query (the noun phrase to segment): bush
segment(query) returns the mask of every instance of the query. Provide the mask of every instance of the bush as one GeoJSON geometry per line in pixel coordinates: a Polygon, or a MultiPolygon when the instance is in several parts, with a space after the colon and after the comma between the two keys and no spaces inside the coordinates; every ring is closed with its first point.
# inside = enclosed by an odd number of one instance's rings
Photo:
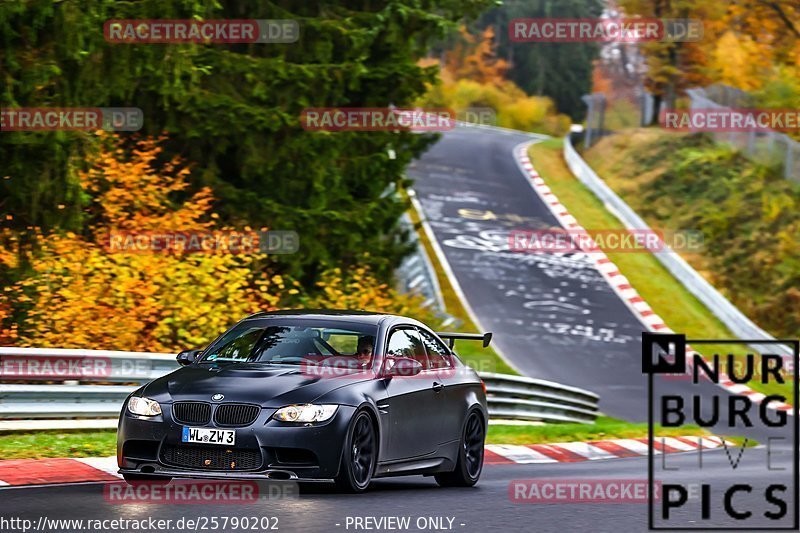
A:
{"type": "MultiPolygon", "coordinates": [[[[429,86],[425,95],[418,99],[417,106],[453,109],[458,115],[470,108],[491,108],[494,112],[499,126],[526,131],[533,131],[561,136],[569,131],[571,120],[568,116],[559,114],[552,99],[538,96],[528,96],[517,84],[505,78],[509,65],[497,57],[494,32],[491,27],[486,28],[480,36],[470,34],[463,26],[459,31],[458,41],[452,49],[447,52],[439,73],[439,83],[429,86]]],[[[422,66],[433,67],[439,61],[429,59],[421,62],[422,66]]]]}
{"type": "Polygon", "coordinates": [[[601,161],[610,150],[623,150],[625,154],[613,168],[619,172],[615,177],[607,176],[612,186],[622,191],[626,201],[654,227],[676,230],[698,230],[704,232],[705,248],[700,255],[687,258],[741,310],[758,324],[777,336],[795,338],[800,330],[800,192],[800,186],[784,179],[777,169],[751,162],[732,148],[715,144],[704,135],[670,135],[656,132],[638,137],[636,133],[626,132],[622,135],[607,138],[589,151],[588,159],[601,161]]]}
{"type": "Polygon", "coordinates": [[[24,241],[8,230],[0,235],[0,265],[6,278],[13,279],[0,294],[0,343],[24,346],[83,348],[173,352],[181,349],[204,346],[236,321],[252,313],[286,307],[344,308],[395,312],[434,322],[436,317],[421,308],[421,298],[400,295],[371,272],[368,256],[363,258],[362,266],[344,271],[338,268],[326,270],[312,287],[303,287],[300,282],[273,273],[269,257],[258,253],[192,253],[187,251],[123,253],[107,249],[108,235],[115,230],[174,232],[204,232],[223,229],[216,226],[212,195],[206,188],[181,201],[191,173],[179,159],[159,163],[160,149],[158,140],[145,139],[128,148],[113,138],[107,138],[88,171],[81,176],[82,189],[89,198],[90,223],[82,234],[32,231],[24,241]],[[33,249],[23,245],[34,241],[33,249]]]}

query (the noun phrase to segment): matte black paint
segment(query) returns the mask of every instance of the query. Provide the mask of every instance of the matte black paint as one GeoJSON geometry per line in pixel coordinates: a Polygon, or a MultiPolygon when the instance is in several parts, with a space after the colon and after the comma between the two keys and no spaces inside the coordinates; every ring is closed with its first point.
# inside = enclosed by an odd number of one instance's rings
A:
{"type": "MultiPolygon", "coordinates": [[[[277,313],[253,315],[244,321],[286,316],[310,322],[337,317],[344,321],[372,323],[378,327],[373,365],[370,370],[333,378],[308,375],[295,367],[238,363],[226,365],[189,364],[140,388],[131,395],[142,396],[158,401],[162,408],[162,415],[153,418],[134,416],[123,407],[119,423],[117,450],[118,464],[121,473],[190,477],[325,480],[334,478],[338,472],[348,425],[356,412],[364,409],[372,416],[378,431],[379,453],[375,477],[415,474],[430,474],[452,470],[456,461],[461,431],[468,414],[476,409],[488,421],[485,393],[478,375],[453,356],[453,370],[428,370],[411,377],[384,377],[381,372],[390,331],[399,326],[430,329],[415,320],[398,316],[366,313],[285,311],[277,313]],[[263,467],[255,471],[192,470],[168,465],[159,460],[162,445],[181,445],[182,424],[172,419],[172,404],[178,401],[200,401],[218,405],[222,403],[245,403],[261,405],[261,413],[252,425],[236,429],[236,448],[260,449],[264,458],[263,467]],[[287,405],[304,403],[335,404],[340,406],[333,418],[323,423],[303,424],[286,423],[270,419],[276,410],[287,405]],[[275,449],[297,449],[313,453],[317,460],[314,466],[299,466],[280,462],[275,449]],[[224,394],[224,400],[215,403],[211,398],[216,394],[224,394]]],[[[217,427],[213,418],[209,423],[199,427],[217,427]]]]}

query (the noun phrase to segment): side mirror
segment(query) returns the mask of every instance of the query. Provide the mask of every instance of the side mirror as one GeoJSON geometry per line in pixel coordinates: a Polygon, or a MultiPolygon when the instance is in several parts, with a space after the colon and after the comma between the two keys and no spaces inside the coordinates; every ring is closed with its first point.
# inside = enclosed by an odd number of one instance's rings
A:
{"type": "Polygon", "coordinates": [[[422,365],[417,361],[413,359],[404,357],[389,357],[386,361],[386,367],[384,372],[384,376],[389,377],[406,377],[418,375],[423,369],[422,365]]]}
{"type": "Polygon", "coordinates": [[[182,366],[193,364],[199,357],[203,350],[196,349],[191,350],[186,350],[182,351],[177,355],[176,359],[178,363],[182,366]]]}

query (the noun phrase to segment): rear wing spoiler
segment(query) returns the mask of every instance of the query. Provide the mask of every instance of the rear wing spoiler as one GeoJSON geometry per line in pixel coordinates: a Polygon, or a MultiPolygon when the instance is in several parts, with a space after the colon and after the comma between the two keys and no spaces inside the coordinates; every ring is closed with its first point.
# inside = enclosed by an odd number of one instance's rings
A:
{"type": "Polygon", "coordinates": [[[488,347],[491,341],[493,334],[489,332],[483,334],[461,333],[437,332],[438,336],[447,341],[451,350],[453,349],[456,340],[477,340],[482,342],[484,348],[488,347]]]}

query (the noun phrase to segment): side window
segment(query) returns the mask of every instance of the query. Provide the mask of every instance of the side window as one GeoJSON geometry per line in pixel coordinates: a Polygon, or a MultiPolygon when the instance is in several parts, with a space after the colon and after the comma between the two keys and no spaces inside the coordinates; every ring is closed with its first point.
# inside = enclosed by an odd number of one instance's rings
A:
{"type": "Polygon", "coordinates": [[[396,330],[391,333],[388,345],[387,355],[390,357],[413,357],[413,345],[410,338],[406,334],[404,330],[396,330]]]}
{"type": "Polygon", "coordinates": [[[435,369],[446,368],[450,368],[452,365],[451,357],[448,350],[444,344],[429,332],[423,329],[419,329],[419,333],[426,349],[430,363],[430,367],[435,369]]]}
{"type": "Polygon", "coordinates": [[[423,369],[428,369],[429,367],[423,342],[414,330],[404,329],[392,331],[389,341],[387,353],[388,357],[403,357],[415,359],[422,365],[423,369]]]}
{"type": "Polygon", "coordinates": [[[414,350],[412,358],[418,361],[422,366],[423,370],[431,369],[423,341],[415,329],[410,329],[405,331],[407,335],[411,338],[414,350]]]}

